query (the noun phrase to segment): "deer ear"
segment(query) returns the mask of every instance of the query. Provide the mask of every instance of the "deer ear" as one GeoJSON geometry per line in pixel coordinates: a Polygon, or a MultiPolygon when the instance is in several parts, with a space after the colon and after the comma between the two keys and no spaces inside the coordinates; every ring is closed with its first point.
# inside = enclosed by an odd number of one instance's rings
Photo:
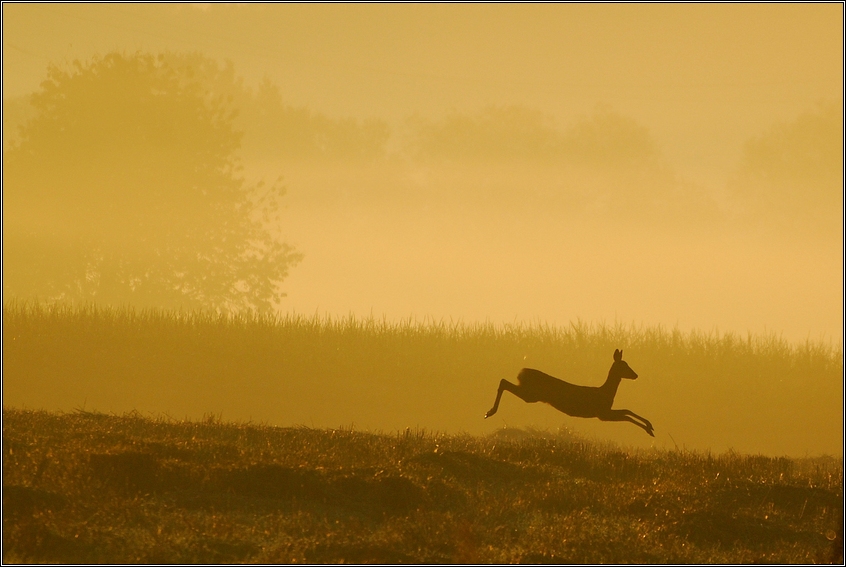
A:
{"type": "Polygon", "coordinates": [[[622,358],[622,351],[620,350],[615,350],[613,357],[615,361],[620,361],[622,358]]]}

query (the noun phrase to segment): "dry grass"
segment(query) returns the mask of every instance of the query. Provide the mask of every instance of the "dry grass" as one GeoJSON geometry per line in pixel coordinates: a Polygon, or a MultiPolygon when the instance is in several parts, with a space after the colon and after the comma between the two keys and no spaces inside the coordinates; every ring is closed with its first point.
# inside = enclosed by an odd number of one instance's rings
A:
{"type": "Polygon", "coordinates": [[[138,563],[302,562],[313,563],[741,563],[750,562],[809,563],[842,561],[843,466],[840,458],[794,459],[678,451],[624,451],[611,445],[591,443],[571,434],[505,430],[483,437],[410,431],[384,436],[345,429],[280,428],[253,424],[224,423],[213,417],[198,422],[143,418],[137,414],[114,416],[82,411],[66,414],[5,409],[3,413],[3,562],[138,563]]]}

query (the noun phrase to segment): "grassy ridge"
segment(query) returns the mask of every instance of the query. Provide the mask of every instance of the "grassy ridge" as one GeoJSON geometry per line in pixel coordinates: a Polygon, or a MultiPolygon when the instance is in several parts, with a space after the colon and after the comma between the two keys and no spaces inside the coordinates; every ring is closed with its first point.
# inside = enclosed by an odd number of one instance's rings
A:
{"type": "Polygon", "coordinates": [[[278,562],[431,563],[472,562],[589,563],[808,563],[842,561],[843,462],[832,458],[795,459],[669,451],[625,451],[570,435],[504,430],[485,437],[407,431],[387,436],[348,430],[323,430],[225,423],[214,418],[193,422],[81,412],[62,414],[3,409],[3,562],[158,563],[278,562]]]}
{"type": "Polygon", "coordinates": [[[232,316],[6,303],[3,312],[4,405],[10,407],[70,411],[76,408],[122,413],[134,410],[197,419],[205,414],[284,425],[398,431],[408,427],[484,435],[504,426],[527,426],[554,431],[563,426],[588,437],[609,440],[634,447],[680,448],[790,456],[843,455],[843,347],[819,342],[791,344],[775,336],[751,336],[577,323],[565,328],[542,325],[506,325],[405,321],[399,323],[351,318],[232,316]],[[533,367],[578,384],[599,385],[604,380],[617,347],[641,378],[621,385],[614,407],[630,409],[650,419],[657,429],[655,441],[629,425],[566,417],[543,404],[526,404],[507,394],[498,414],[489,420],[481,419],[492,403],[500,378],[513,379],[521,367],[533,367]]]}

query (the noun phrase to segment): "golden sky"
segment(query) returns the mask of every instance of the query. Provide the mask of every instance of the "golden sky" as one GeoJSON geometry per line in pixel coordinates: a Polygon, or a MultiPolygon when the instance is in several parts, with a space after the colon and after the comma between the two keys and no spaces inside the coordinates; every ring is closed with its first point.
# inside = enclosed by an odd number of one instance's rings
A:
{"type": "Polygon", "coordinates": [[[776,122],[791,119],[821,99],[841,99],[843,84],[843,5],[833,4],[639,4],[443,5],[130,5],[3,4],[4,98],[33,91],[42,79],[47,62],[84,58],[111,50],[199,50],[213,57],[231,59],[249,83],[267,76],[280,85],[287,101],[334,115],[402,119],[414,112],[435,116],[450,110],[466,112],[490,105],[522,104],[566,121],[603,103],[649,127],[667,155],[686,167],[703,173],[709,167],[725,167],[745,139],[776,122]]]}

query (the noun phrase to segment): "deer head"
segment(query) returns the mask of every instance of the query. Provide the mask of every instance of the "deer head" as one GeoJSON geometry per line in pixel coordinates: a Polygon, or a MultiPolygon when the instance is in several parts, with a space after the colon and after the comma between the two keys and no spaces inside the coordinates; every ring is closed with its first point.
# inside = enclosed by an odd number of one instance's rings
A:
{"type": "Polygon", "coordinates": [[[613,356],[614,362],[609,372],[609,376],[618,376],[621,378],[632,379],[636,379],[638,376],[629,366],[626,362],[622,360],[622,350],[616,349],[613,356]]]}

